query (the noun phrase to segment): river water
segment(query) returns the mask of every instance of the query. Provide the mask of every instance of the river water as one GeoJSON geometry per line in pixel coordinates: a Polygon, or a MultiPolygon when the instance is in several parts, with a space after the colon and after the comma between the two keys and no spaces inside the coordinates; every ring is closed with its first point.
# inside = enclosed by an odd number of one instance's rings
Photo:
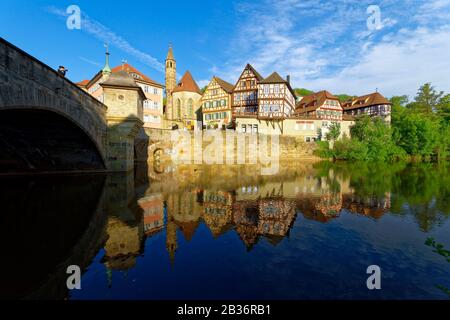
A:
{"type": "Polygon", "coordinates": [[[135,172],[127,174],[56,176],[38,177],[0,177],[1,218],[2,274],[1,298],[50,299],[449,299],[450,277],[450,257],[426,243],[429,237],[450,251],[450,166],[433,164],[337,164],[322,163],[282,164],[277,175],[262,176],[260,168],[248,166],[181,166],[173,167],[138,165],[135,172]],[[81,267],[81,289],[68,290],[66,284],[68,265],[81,267]],[[366,282],[368,277],[367,268],[372,265],[380,266],[381,290],[368,290],[366,282]]]}

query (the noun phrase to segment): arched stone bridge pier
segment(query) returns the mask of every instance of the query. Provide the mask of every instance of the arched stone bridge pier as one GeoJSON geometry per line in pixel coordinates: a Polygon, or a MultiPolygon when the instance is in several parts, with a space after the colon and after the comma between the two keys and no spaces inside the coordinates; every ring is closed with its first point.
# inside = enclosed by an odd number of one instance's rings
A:
{"type": "MultiPolygon", "coordinates": [[[[48,66],[0,37],[0,173],[74,171],[97,170],[128,171],[133,167],[133,139],[142,125],[139,113],[142,103],[139,98],[134,100],[121,109],[115,104],[114,99],[117,95],[114,84],[105,89],[105,96],[111,103],[110,110],[102,103],[48,66]],[[129,112],[125,115],[119,112],[129,112]]],[[[132,94],[137,95],[135,87],[132,94]]]]}

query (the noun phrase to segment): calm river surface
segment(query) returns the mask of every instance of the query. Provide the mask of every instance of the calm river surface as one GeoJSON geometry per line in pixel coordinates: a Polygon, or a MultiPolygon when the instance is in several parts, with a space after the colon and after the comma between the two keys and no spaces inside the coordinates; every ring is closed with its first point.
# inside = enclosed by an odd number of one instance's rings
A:
{"type": "Polygon", "coordinates": [[[2,270],[1,298],[112,299],[430,299],[449,299],[450,277],[450,259],[425,243],[429,237],[450,251],[450,163],[442,165],[431,164],[405,165],[333,164],[324,162],[281,166],[278,175],[262,176],[256,167],[185,166],[171,167],[139,165],[133,174],[38,177],[0,177],[2,270]],[[82,268],[81,290],[67,290],[66,285],[66,267],[76,264],[82,268]],[[381,290],[367,290],[367,268],[370,264],[381,267],[381,290]]]}

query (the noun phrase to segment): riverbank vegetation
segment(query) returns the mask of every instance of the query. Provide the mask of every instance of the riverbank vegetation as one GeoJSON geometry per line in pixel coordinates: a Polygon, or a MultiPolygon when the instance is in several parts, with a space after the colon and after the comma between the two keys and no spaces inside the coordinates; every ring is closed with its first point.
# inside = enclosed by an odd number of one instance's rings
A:
{"type": "Polygon", "coordinates": [[[390,126],[380,118],[365,116],[357,118],[355,123],[350,130],[351,137],[344,137],[336,141],[332,140],[336,135],[336,128],[333,127],[333,134],[327,137],[327,141],[319,141],[316,153],[323,158],[332,158],[338,160],[390,161],[411,159],[416,160],[425,160],[446,159],[450,154],[450,94],[438,93],[430,83],[426,83],[419,89],[414,101],[409,102],[407,96],[395,96],[390,99],[392,103],[391,122],[390,126]]]}

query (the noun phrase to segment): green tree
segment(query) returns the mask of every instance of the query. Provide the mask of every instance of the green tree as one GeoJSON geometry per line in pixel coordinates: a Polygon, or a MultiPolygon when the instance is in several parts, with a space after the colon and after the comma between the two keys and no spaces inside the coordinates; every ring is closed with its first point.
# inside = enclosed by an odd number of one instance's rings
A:
{"type": "Polygon", "coordinates": [[[444,95],[446,96],[441,97],[436,107],[438,116],[448,123],[449,121],[450,123],[450,94],[444,95]]]}
{"type": "Polygon", "coordinates": [[[349,100],[353,98],[353,96],[346,94],[337,94],[339,95],[335,95],[339,98],[340,102],[344,102],[349,100]]]}
{"type": "Polygon", "coordinates": [[[326,134],[326,141],[327,139],[330,143],[330,147],[332,150],[334,146],[334,142],[339,138],[341,131],[341,124],[337,122],[332,122],[328,129],[329,129],[327,133],[326,134]]]}
{"type": "Polygon", "coordinates": [[[429,83],[425,83],[424,85],[420,87],[415,98],[414,102],[408,105],[412,109],[419,112],[425,113],[429,115],[436,111],[437,106],[439,101],[444,93],[442,92],[437,92],[433,86],[429,83]]]}
{"type": "Polygon", "coordinates": [[[405,107],[408,103],[408,96],[404,95],[400,96],[394,96],[389,99],[390,101],[393,105],[393,107],[405,107]]]}
{"type": "Polygon", "coordinates": [[[440,124],[430,118],[422,116],[421,114],[413,113],[405,113],[403,117],[396,122],[394,128],[395,132],[394,137],[396,144],[405,150],[410,155],[418,155],[427,157],[432,155],[438,146],[439,138],[439,132],[440,124]]]}
{"type": "Polygon", "coordinates": [[[294,91],[297,96],[306,96],[311,94],[315,92],[312,91],[304,88],[298,88],[294,89],[294,91]]]}

